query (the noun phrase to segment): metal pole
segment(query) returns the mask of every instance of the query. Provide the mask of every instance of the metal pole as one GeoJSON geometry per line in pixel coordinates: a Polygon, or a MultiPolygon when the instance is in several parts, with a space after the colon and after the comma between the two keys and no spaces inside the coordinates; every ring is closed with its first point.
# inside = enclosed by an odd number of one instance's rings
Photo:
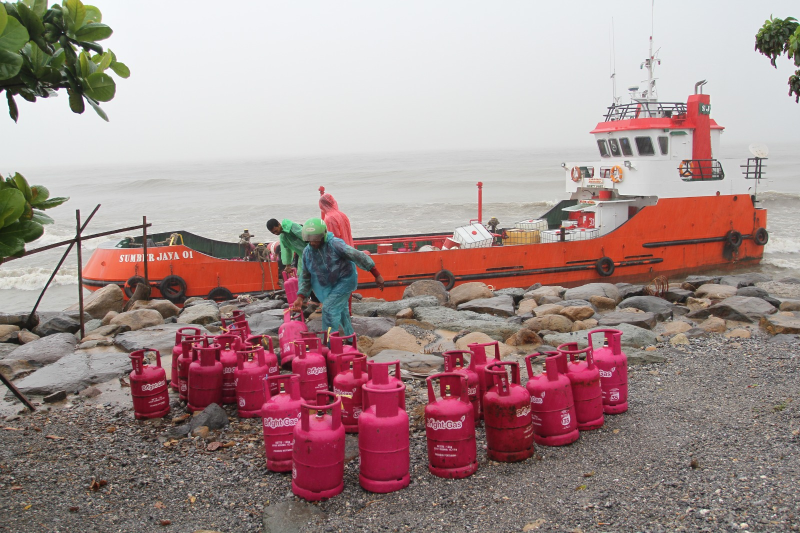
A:
{"type": "Polygon", "coordinates": [[[146,216],[143,216],[143,252],[144,276],[145,282],[149,287],[148,268],[148,264],[147,257],[148,253],[147,248],[147,225],[146,216]]]}
{"type": "Polygon", "coordinates": [[[85,335],[84,310],[83,302],[82,285],[82,261],[81,238],[81,231],[80,210],[76,210],[76,234],[75,241],[77,249],[78,275],[79,306],[80,318],[80,326],[81,340],[85,335]]]}
{"type": "Polygon", "coordinates": [[[482,181],[477,183],[478,191],[478,222],[482,224],[482,189],[483,185],[482,181]]]}

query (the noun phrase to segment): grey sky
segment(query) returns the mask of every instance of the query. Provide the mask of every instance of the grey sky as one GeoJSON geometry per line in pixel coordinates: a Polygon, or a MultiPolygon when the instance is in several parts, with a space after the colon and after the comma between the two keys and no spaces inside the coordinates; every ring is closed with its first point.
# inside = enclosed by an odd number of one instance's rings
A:
{"type": "MultiPolygon", "coordinates": [[[[112,122],[106,124],[89,109],[82,117],[69,112],[65,95],[35,104],[20,102],[20,124],[13,125],[2,103],[2,174],[32,166],[270,157],[292,155],[418,150],[519,148],[590,145],[589,133],[611,101],[611,23],[614,18],[618,93],[627,102],[626,86],[640,84],[646,73],[638,67],[646,56],[650,29],[650,0],[625,0],[552,2],[534,1],[481,2],[460,0],[398,1],[211,2],[204,0],[94,0],[115,33],[106,43],[133,72],[129,80],[118,80],[116,99],[103,105],[112,122]]],[[[791,65],[784,57],[773,70],[767,59],[754,51],[754,34],[769,15],[800,17],[797,1],[673,0],[656,2],[654,38],[662,63],[657,72],[661,100],[685,101],[696,81],[707,78],[713,117],[728,130],[723,143],[800,141],[800,106],[787,96],[791,65]]]]}

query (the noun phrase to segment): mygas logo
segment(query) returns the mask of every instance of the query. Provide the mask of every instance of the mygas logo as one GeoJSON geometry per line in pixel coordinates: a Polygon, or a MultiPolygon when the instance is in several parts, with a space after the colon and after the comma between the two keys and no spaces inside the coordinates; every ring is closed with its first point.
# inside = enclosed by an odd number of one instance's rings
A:
{"type": "Polygon", "coordinates": [[[611,378],[616,369],[616,367],[612,367],[609,371],[599,370],[600,377],[603,378],[611,378]]]}

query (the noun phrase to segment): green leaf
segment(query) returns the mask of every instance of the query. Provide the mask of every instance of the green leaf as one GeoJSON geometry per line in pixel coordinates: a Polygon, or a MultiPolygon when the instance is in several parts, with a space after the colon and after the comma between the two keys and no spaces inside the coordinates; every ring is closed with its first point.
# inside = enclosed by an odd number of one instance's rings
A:
{"type": "Polygon", "coordinates": [[[30,202],[34,207],[38,207],[39,204],[45,201],[49,198],[50,193],[48,189],[41,185],[35,185],[31,186],[32,196],[30,202]]]}
{"type": "Polygon", "coordinates": [[[26,202],[23,194],[18,190],[11,188],[0,189],[0,227],[4,227],[17,221],[24,211],[26,202]]]}
{"type": "Polygon", "coordinates": [[[35,14],[28,6],[23,3],[18,3],[17,8],[18,14],[23,24],[27,30],[32,40],[40,38],[44,33],[45,29],[40,17],[35,14]]]}
{"type": "Polygon", "coordinates": [[[96,71],[96,65],[89,58],[88,54],[81,52],[79,56],[79,63],[82,77],[86,77],[88,76],[96,71]]]}
{"type": "Polygon", "coordinates": [[[89,5],[85,5],[86,13],[85,23],[102,23],[102,15],[100,11],[97,7],[89,5]]]}
{"type": "Polygon", "coordinates": [[[29,220],[16,222],[0,229],[0,256],[9,256],[17,254],[24,249],[25,243],[31,242],[39,238],[43,234],[44,228],[40,223],[29,220]]]}
{"type": "Polygon", "coordinates": [[[33,209],[33,213],[31,219],[32,221],[37,222],[44,225],[48,224],[52,224],[55,222],[53,218],[41,211],[37,209],[33,209]]]}
{"type": "Polygon", "coordinates": [[[6,92],[9,110],[9,116],[14,120],[15,124],[18,120],[19,113],[18,112],[18,108],[13,96],[10,92],[6,92]]]}
{"type": "Polygon", "coordinates": [[[48,65],[54,69],[60,69],[64,65],[66,57],[63,49],[58,49],[53,55],[51,59],[48,61],[48,65]]]}
{"type": "Polygon", "coordinates": [[[64,203],[69,200],[69,197],[54,197],[56,198],[51,198],[43,202],[37,204],[36,207],[41,210],[51,209],[60,205],[64,203]]]}
{"type": "Polygon", "coordinates": [[[113,31],[110,27],[104,24],[96,23],[90,23],[85,25],[76,32],[76,39],[80,41],[98,41],[106,39],[112,35],[113,31]]]}
{"type": "Polygon", "coordinates": [[[66,0],[61,4],[66,8],[67,14],[67,22],[69,30],[74,33],[83,26],[86,15],[86,8],[80,0],[66,0]]]}
{"type": "Polygon", "coordinates": [[[81,114],[85,111],[85,107],[82,95],[78,92],[74,91],[71,89],[67,89],[68,94],[69,98],[69,104],[71,109],[74,113],[81,114]]]}
{"type": "Polygon", "coordinates": [[[0,37],[0,49],[14,52],[18,52],[29,40],[29,34],[27,29],[16,19],[12,17],[8,17],[6,26],[0,37]]]}
{"type": "Polygon", "coordinates": [[[21,54],[2,49],[0,49],[0,80],[6,80],[15,77],[19,72],[23,64],[23,59],[21,54]]]}
{"type": "Polygon", "coordinates": [[[24,176],[16,172],[13,179],[19,191],[22,192],[25,198],[26,202],[30,202],[32,198],[32,192],[30,187],[27,181],[24,176]]]}
{"type": "Polygon", "coordinates": [[[111,65],[112,59],[111,55],[107,53],[103,53],[105,54],[100,54],[96,55],[94,59],[99,57],[98,66],[98,70],[102,71],[106,70],[111,65]]]}
{"type": "Polygon", "coordinates": [[[130,75],[130,71],[128,67],[124,63],[118,62],[112,62],[110,66],[113,72],[119,76],[124,79],[128,78],[130,75]]]}
{"type": "Polygon", "coordinates": [[[28,3],[34,13],[40,18],[44,17],[47,9],[47,0],[28,0],[28,3]]]}
{"type": "Polygon", "coordinates": [[[84,78],[85,82],[84,93],[95,100],[101,102],[106,102],[112,100],[115,94],[115,82],[111,77],[104,73],[96,72],[84,78]]]}
{"type": "Polygon", "coordinates": [[[100,108],[98,104],[94,102],[91,98],[87,98],[87,100],[90,105],[94,110],[101,118],[107,122],[109,122],[109,120],[107,114],[100,108]]]}
{"type": "Polygon", "coordinates": [[[8,19],[8,15],[5,9],[0,9],[0,33],[1,35],[4,31],[7,24],[8,19]]]}

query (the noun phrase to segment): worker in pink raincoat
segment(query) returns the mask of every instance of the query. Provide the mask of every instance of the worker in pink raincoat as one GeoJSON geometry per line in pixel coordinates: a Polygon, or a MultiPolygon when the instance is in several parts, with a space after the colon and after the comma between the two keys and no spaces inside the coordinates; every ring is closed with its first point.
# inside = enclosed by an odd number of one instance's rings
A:
{"type": "Polygon", "coordinates": [[[334,236],[340,238],[349,246],[354,246],[351,228],[349,218],[342,212],[338,209],[338,204],[331,194],[325,193],[320,196],[319,205],[321,212],[321,219],[324,221],[328,231],[332,232],[334,236]]]}

